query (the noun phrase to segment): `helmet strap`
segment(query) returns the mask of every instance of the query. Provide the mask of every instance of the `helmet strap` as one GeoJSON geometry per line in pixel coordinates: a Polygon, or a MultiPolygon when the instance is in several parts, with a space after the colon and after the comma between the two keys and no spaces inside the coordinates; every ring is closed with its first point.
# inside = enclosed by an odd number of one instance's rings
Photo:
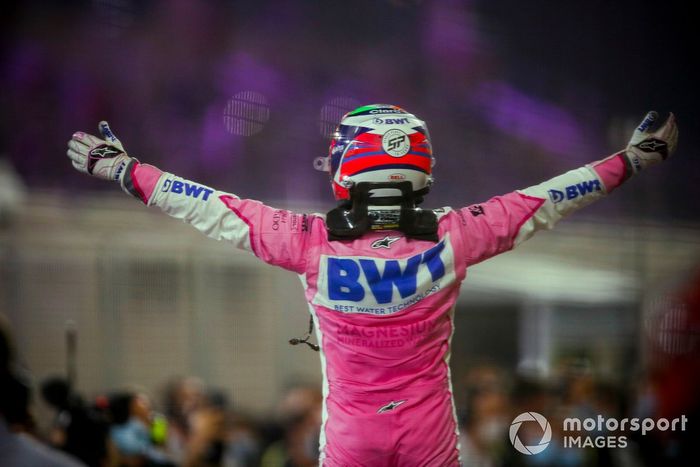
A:
{"type": "Polygon", "coordinates": [[[417,207],[427,190],[425,189],[414,192],[410,180],[401,182],[361,182],[350,187],[350,200],[344,202],[327,213],[326,222],[329,240],[353,240],[369,231],[388,230],[397,230],[403,232],[407,237],[417,239],[437,242],[437,217],[432,210],[424,210],[417,207]],[[379,197],[372,197],[372,192],[379,189],[392,189],[401,191],[401,196],[379,197]]]}

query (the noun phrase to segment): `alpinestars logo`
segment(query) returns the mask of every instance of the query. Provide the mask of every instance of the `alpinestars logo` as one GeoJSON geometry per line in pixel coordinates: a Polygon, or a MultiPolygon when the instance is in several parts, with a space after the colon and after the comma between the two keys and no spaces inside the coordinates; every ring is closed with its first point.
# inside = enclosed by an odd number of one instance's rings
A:
{"type": "Polygon", "coordinates": [[[469,206],[468,209],[474,218],[484,214],[485,212],[483,206],[479,205],[472,205],[474,206],[469,206]]]}
{"type": "Polygon", "coordinates": [[[389,249],[394,242],[398,241],[402,237],[395,237],[387,236],[381,239],[377,240],[376,240],[371,244],[371,248],[376,249],[384,248],[389,249]]]}
{"type": "Polygon", "coordinates": [[[87,167],[88,173],[93,174],[96,163],[100,160],[104,159],[113,158],[122,153],[123,152],[109,145],[103,144],[91,150],[88,154],[88,160],[87,167]]]}
{"type": "Polygon", "coordinates": [[[663,141],[656,139],[648,139],[638,144],[637,147],[646,152],[661,152],[666,150],[667,144],[663,141]]]}
{"type": "Polygon", "coordinates": [[[397,401],[392,401],[386,405],[378,409],[377,413],[379,414],[387,412],[392,411],[407,401],[408,400],[401,400],[397,401]]]}
{"type": "Polygon", "coordinates": [[[114,157],[123,152],[111,146],[105,145],[101,145],[89,151],[90,156],[96,158],[109,158],[114,157]]]}

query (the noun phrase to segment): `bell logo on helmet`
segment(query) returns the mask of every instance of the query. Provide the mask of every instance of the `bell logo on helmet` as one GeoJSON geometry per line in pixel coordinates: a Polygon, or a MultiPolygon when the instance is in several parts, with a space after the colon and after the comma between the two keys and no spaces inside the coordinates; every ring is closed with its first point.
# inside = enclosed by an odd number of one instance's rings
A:
{"type": "Polygon", "coordinates": [[[410,149],[410,139],[403,131],[396,129],[392,129],[383,134],[382,141],[382,147],[387,153],[393,157],[402,157],[408,153],[410,149]]]}

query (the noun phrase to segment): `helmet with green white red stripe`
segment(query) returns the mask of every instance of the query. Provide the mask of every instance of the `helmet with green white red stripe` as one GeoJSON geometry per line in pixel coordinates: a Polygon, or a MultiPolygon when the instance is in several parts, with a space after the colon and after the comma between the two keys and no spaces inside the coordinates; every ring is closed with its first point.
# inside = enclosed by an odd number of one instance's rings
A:
{"type": "MultiPolygon", "coordinates": [[[[360,107],[344,115],[332,136],[328,157],[318,159],[315,165],[317,169],[326,171],[330,174],[333,192],[337,201],[350,199],[350,187],[361,182],[398,182],[411,181],[414,195],[421,196],[427,193],[432,182],[432,167],[434,163],[428,130],[426,124],[414,115],[397,106],[384,104],[374,104],[360,107]]],[[[382,196],[382,192],[391,192],[391,189],[382,189],[372,196],[382,196]]]]}

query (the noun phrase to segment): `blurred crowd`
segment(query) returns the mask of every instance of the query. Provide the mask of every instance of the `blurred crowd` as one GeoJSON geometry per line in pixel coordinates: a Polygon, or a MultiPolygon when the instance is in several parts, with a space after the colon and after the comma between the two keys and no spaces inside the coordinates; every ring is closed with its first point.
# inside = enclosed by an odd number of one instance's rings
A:
{"type": "MultiPolygon", "coordinates": [[[[38,383],[38,395],[32,403],[30,378],[18,364],[7,323],[0,320],[0,465],[9,467],[20,466],[143,466],[302,467],[316,465],[322,417],[322,395],[317,385],[293,385],[286,390],[270,418],[249,417],[233,405],[225,393],[211,388],[197,377],[179,377],[168,381],[158,398],[136,388],[110,391],[89,399],[74,391],[69,381],[61,377],[51,377],[38,383]],[[36,421],[31,407],[38,403],[51,407],[50,420],[36,421]]],[[[698,399],[697,354],[669,359],[634,380],[612,382],[598,377],[583,358],[565,362],[546,379],[517,376],[507,369],[491,364],[473,365],[462,380],[454,382],[461,435],[460,443],[464,465],[478,467],[523,466],[579,467],[594,466],[671,466],[694,465],[693,444],[699,436],[696,420],[700,418],[698,399]],[[605,431],[586,434],[594,436],[626,436],[627,448],[562,449],[562,421],[568,417],[674,417],[682,414],[691,421],[685,431],[656,431],[644,435],[605,431]],[[509,430],[515,415],[527,412],[546,414],[553,431],[551,446],[537,456],[520,455],[511,445],[509,430]],[[685,390],[677,391],[679,381],[685,390]]],[[[525,423],[517,434],[526,443],[535,444],[542,436],[542,429],[535,424],[525,423]]]]}
{"type": "Polygon", "coordinates": [[[39,382],[37,394],[33,395],[31,379],[17,362],[7,322],[0,320],[0,356],[2,363],[0,374],[0,465],[4,467],[74,467],[82,465],[93,467],[117,466],[122,467],[214,466],[229,467],[259,466],[311,466],[317,464],[321,416],[321,389],[310,385],[294,385],[285,392],[270,419],[259,419],[247,416],[232,407],[226,393],[210,388],[197,377],[178,377],[168,381],[159,397],[155,397],[136,387],[110,391],[88,398],[76,392],[65,377],[51,377],[39,382]],[[48,420],[38,420],[35,416],[37,403],[49,408],[51,415],[48,420]]]}
{"type": "MultiPolygon", "coordinates": [[[[575,467],[584,466],[674,466],[695,465],[688,461],[697,458],[692,452],[698,434],[697,427],[690,423],[686,431],[670,432],[653,431],[642,436],[637,432],[603,429],[572,431],[565,431],[564,419],[575,418],[582,420],[601,416],[605,419],[663,417],[658,404],[665,395],[660,392],[653,375],[642,375],[636,380],[615,383],[596,376],[582,362],[571,362],[559,370],[556,375],[543,380],[509,375],[504,369],[488,365],[472,368],[464,384],[465,390],[460,393],[463,398],[460,418],[462,459],[465,466],[484,467],[515,466],[575,467]],[[552,442],[540,454],[529,456],[518,453],[511,443],[510,430],[515,416],[529,412],[545,414],[552,431],[552,442]],[[565,447],[564,436],[571,440],[572,436],[584,442],[609,444],[586,448],[565,447]]],[[[516,434],[525,445],[536,446],[543,437],[543,429],[536,423],[525,422],[520,427],[516,434]]],[[[689,420],[696,420],[700,414],[696,407],[693,413],[684,412],[689,420]]]]}
{"type": "Polygon", "coordinates": [[[700,338],[700,270],[696,270],[675,293],[658,302],[653,313],[647,312],[646,332],[642,333],[642,352],[634,367],[620,369],[618,374],[603,377],[585,351],[575,357],[560,359],[546,378],[518,374],[509,369],[489,364],[473,365],[461,381],[456,381],[455,396],[461,430],[462,458],[465,466],[483,467],[530,466],[553,467],[584,467],[588,466],[617,467],[700,466],[700,452],[696,447],[700,433],[700,338]],[[565,424],[564,419],[599,419],[626,419],[687,419],[687,424],[681,429],[654,429],[644,434],[638,430],[597,426],[592,430],[581,428],[572,432],[565,424]],[[552,431],[551,444],[537,455],[522,455],[512,447],[514,433],[527,446],[535,446],[544,439],[542,427],[531,421],[514,428],[515,417],[528,412],[543,413],[552,431]],[[565,437],[602,442],[601,446],[581,448],[566,447],[565,437]]]}

